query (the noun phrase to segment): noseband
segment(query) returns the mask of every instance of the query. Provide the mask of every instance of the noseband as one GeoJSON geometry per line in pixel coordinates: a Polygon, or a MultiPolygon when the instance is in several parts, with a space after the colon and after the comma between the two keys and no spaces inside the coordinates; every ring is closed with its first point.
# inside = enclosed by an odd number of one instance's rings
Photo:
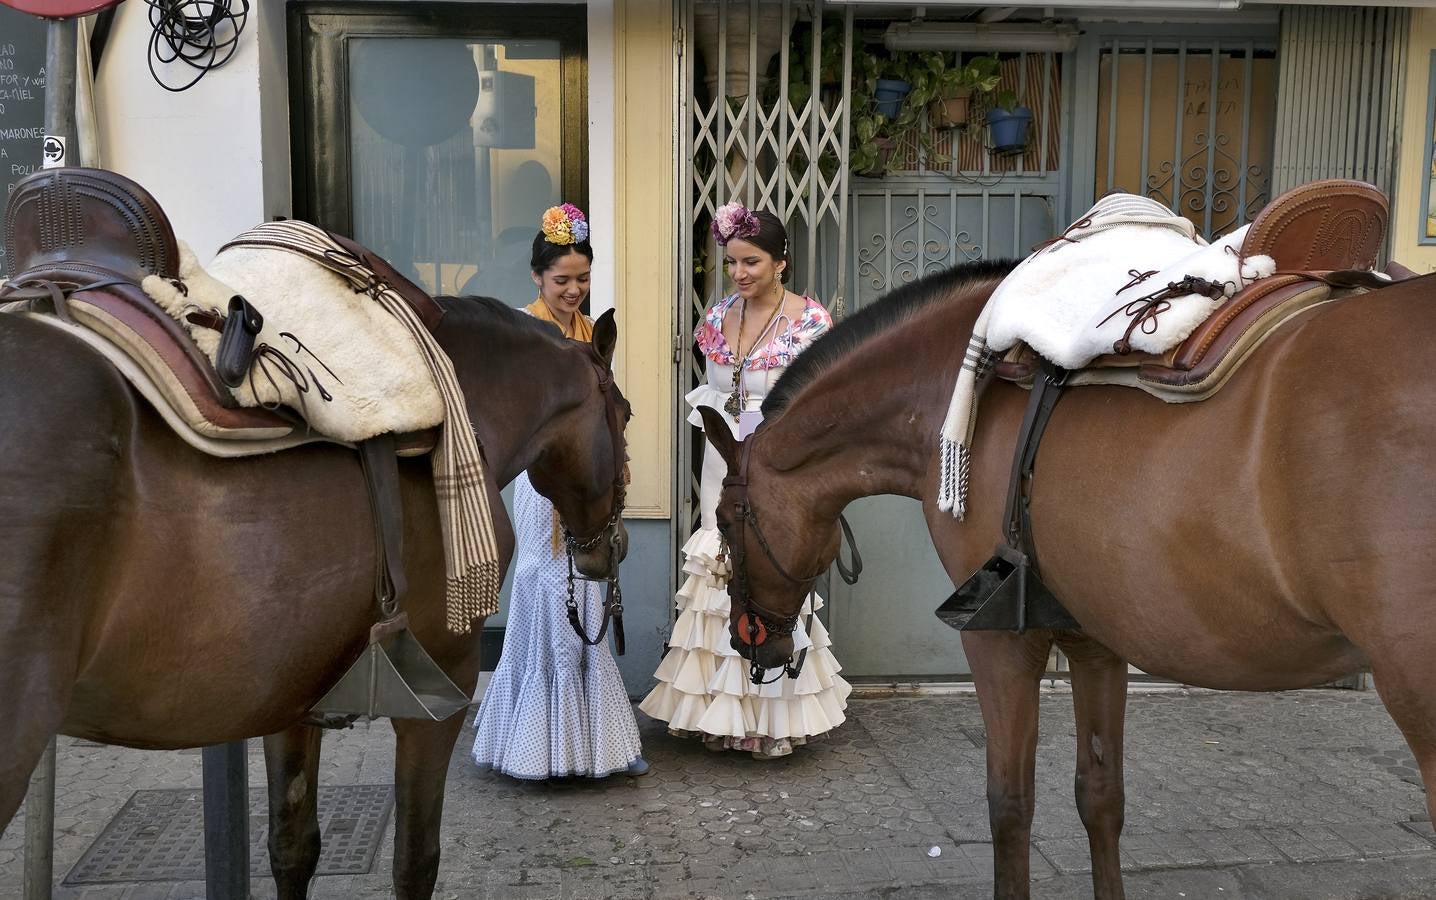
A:
{"type": "Polygon", "coordinates": [[[613,507],[607,519],[593,535],[580,541],[564,524],[563,536],[568,558],[568,572],[566,608],[571,627],[586,645],[598,645],[604,638],[611,621],[613,625],[616,655],[625,655],[622,596],[618,570],[621,520],[626,500],[627,485],[624,475],[623,424],[610,368],[594,346],[589,343],[590,359],[598,371],[599,388],[605,402],[605,412],[612,439],[615,470],[613,485],[613,507]],[[607,584],[602,624],[596,635],[590,639],[581,620],[577,602],[575,584],[576,580],[603,581],[607,584]],[[575,554],[595,550],[606,539],[610,546],[611,573],[604,579],[588,579],[577,574],[574,560],[575,554]]]}
{"type": "MultiPolygon", "coordinates": [[[[734,628],[736,637],[755,650],[771,636],[792,635],[802,612],[783,617],[766,608],[754,600],[746,578],[747,534],[750,530],[767,560],[783,579],[802,588],[805,596],[812,595],[814,581],[827,571],[827,566],[806,577],[795,577],[778,561],[763,531],[749,497],[748,472],[752,443],[756,434],[739,443],[740,452],[738,472],[725,477],[722,486],[733,493],[733,533],[722,538],[731,564],[730,599],[743,609],[734,628]]],[[[849,523],[840,514],[839,522],[852,559],[851,568],[844,564],[840,552],[835,562],[840,575],[847,584],[856,584],[862,570],[862,563],[849,523]]],[[[801,672],[807,653],[806,647],[795,658],[789,655],[778,675],[765,681],[755,653],[750,659],[750,682],[756,685],[771,683],[785,675],[795,680],[801,672]]]]}

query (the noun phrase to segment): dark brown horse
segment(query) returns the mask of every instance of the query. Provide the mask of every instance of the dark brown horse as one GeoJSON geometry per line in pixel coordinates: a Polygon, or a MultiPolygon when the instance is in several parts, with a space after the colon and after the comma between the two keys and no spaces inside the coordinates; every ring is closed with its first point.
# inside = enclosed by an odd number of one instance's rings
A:
{"type": "MultiPolygon", "coordinates": [[[[321,731],[299,723],[360,652],[376,616],[373,588],[375,556],[366,489],[356,453],[335,445],[309,445],[274,455],[225,460],[205,456],[182,442],[109,364],[69,336],[27,319],[0,313],[0,630],[6,645],[0,668],[0,826],[10,820],[22,799],[30,770],[55,732],[142,749],[190,748],[264,734],[270,789],[272,862],[281,897],[303,897],[318,860],[317,783],[321,731]]],[[[610,314],[596,324],[594,348],[564,340],[555,329],[490,300],[442,298],[446,313],[435,335],[454,363],[492,473],[490,497],[505,567],[513,550],[513,534],[497,490],[526,468],[580,539],[605,529],[616,504],[615,474],[622,469],[599,382],[606,381],[618,333],[610,314]]],[[[437,723],[396,719],[394,888],[401,899],[430,896],[438,866],[438,834],[448,762],[464,716],[437,723]]],[[[471,693],[479,671],[479,635],[455,636],[445,630],[442,550],[429,461],[401,459],[409,591],[405,604],[414,633],[460,688],[471,693]]],[[[575,561],[586,575],[605,577],[617,563],[606,541],[575,561]]],[[[624,422],[628,406],[612,388],[624,422]]]]}
{"type": "MultiPolygon", "coordinates": [[[[962,633],[987,729],[988,795],[999,897],[1027,897],[1039,683],[1053,641],[1070,656],[1077,725],[1077,805],[1091,842],[1094,884],[1098,897],[1122,897],[1117,844],[1123,818],[1122,751],[1126,674],[1125,662],[1185,683],[1223,689],[1278,690],[1317,685],[1370,666],[1386,707],[1407,738],[1430,792],[1436,781],[1436,633],[1430,626],[1436,581],[1436,396],[1424,377],[1436,339],[1436,280],[1427,276],[1308,311],[1273,335],[1216,396],[1196,404],[1171,405],[1126,387],[1074,387],[1058,403],[1037,458],[1032,505],[1033,530],[1043,578],[1083,627],[1084,632],[962,633]]],[[[766,423],[742,446],[715,422],[707,430],[735,474],[746,464],[746,493],[758,526],[735,515],[739,486],[726,488],[718,513],[719,527],[746,544],[742,569],[751,598],[781,620],[798,612],[804,589],[789,578],[822,570],[838,551],[837,515],[856,497],[893,493],[922,500],[931,536],[949,576],[959,583],[984,562],[1000,539],[1005,493],[1026,392],[995,381],[980,400],[968,519],[960,523],[936,507],[938,435],[974,319],[1007,267],[981,264],[929,277],[862,311],[826,336],[786,372],[765,405],[766,423]],[[754,540],[760,530],[772,555],[754,540]]],[[[779,665],[792,650],[789,638],[771,636],[755,652],[763,665],[779,665]]]]}

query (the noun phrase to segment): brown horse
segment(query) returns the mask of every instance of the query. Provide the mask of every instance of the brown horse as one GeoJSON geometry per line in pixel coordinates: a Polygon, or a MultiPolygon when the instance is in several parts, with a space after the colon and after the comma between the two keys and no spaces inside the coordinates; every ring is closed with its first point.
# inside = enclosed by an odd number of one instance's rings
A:
{"type": "MultiPolygon", "coordinates": [[[[189,748],[265,734],[270,787],[272,864],[281,897],[304,897],[320,853],[315,798],[321,731],[299,723],[362,650],[376,615],[373,587],[375,555],[366,489],[356,453],[336,445],[307,445],[275,455],[226,460],[205,456],[182,442],[109,364],[69,336],[21,317],[0,314],[0,628],[7,646],[0,669],[0,825],[9,822],[22,799],[30,770],[53,733],[142,748],[189,748]]],[[[598,320],[593,348],[562,339],[557,330],[491,300],[440,298],[446,312],[435,336],[452,359],[492,473],[489,493],[505,567],[513,550],[513,534],[497,490],[525,469],[580,539],[616,527],[615,549],[605,540],[575,560],[583,573],[602,578],[616,567],[625,538],[613,520],[621,464],[601,383],[606,383],[618,332],[610,314],[598,320]]],[[[448,762],[464,716],[436,723],[396,719],[396,815],[394,885],[400,898],[430,897],[438,866],[438,834],[448,762]]],[[[406,607],[414,633],[460,688],[471,693],[479,671],[479,632],[459,637],[445,630],[442,550],[430,465],[426,459],[400,460],[405,520],[406,607]]],[[[628,406],[613,386],[611,398],[625,422],[628,406]]]]}
{"type": "MultiPolygon", "coordinates": [[[[1196,404],[1171,405],[1126,387],[1079,387],[1065,392],[1041,443],[1033,484],[1032,525],[1043,578],[1083,627],[1083,632],[962,633],[987,729],[988,794],[998,896],[1027,897],[1039,683],[1053,641],[1070,656],[1077,723],[1076,802],[1091,842],[1094,886],[1098,897],[1122,897],[1117,847],[1123,814],[1122,763],[1126,661],[1184,683],[1222,689],[1278,690],[1317,685],[1370,666],[1382,699],[1409,742],[1429,791],[1436,782],[1436,632],[1429,627],[1436,581],[1436,396],[1423,379],[1436,338],[1436,280],[1427,276],[1308,311],[1273,335],[1216,396],[1196,404]]],[[[831,331],[786,372],[765,404],[766,422],[742,445],[715,421],[706,430],[731,467],[718,513],[751,605],[734,598],[734,646],[748,652],[735,623],[750,606],[778,625],[754,652],[764,666],[780,665],[791,652],[791,639],[774,633],[799,609],[805,587],[793,578],[824,569],[838,550],[837,514],[858,497],[894,493],[922,500],[932,540],[949,575],[959,583],[984,562],[1000,539],[1005,493],[1026,393],[1005,381],[989,385],[979,407],[968,517],[961,523],[937,509],[938,434],[974,320],[1008,266],[977,263],[902,288],[831,331]],[[736,506],[746,495],[751,517],[736,506]]]]}

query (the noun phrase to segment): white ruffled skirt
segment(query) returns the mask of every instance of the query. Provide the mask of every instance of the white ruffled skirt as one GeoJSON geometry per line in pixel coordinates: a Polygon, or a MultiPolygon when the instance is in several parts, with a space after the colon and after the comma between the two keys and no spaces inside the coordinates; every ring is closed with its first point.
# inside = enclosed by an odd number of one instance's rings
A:
{"type": "Polygon", "coordinates": [[[831,651],[829,635],[819,619],[806,615],[821,607],[823,601],[814,593],[794,632],[795,653],[808,650],[799,678],[782,677],[779,670],[766,670],[767,684],[755,685],[748,679],[749,663],[730,647],[728,625],[730,602],[718,557],[721,537],[715,529],[699,529],[683,547],[685,580],[676,598],[677,616],[668,650],[654,676],[660,681],[639,706],[648,716],[667,722],[671,731],[682,734],[699,734],[726,747],[764,752],[799,745],[842,724],[851,687],[839,674],[841,668],[831,651]]]}

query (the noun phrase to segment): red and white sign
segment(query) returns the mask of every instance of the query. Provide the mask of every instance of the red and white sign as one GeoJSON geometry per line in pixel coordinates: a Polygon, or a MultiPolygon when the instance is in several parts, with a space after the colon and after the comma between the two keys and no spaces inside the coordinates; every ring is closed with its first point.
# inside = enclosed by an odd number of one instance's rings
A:
{"type": "Polygon", "coordinates": [[[0,3],[22,12],[44,18],[57,19],[71,18],[93,14],[118,4],[122,0],[0,0],[0,3]]]}

